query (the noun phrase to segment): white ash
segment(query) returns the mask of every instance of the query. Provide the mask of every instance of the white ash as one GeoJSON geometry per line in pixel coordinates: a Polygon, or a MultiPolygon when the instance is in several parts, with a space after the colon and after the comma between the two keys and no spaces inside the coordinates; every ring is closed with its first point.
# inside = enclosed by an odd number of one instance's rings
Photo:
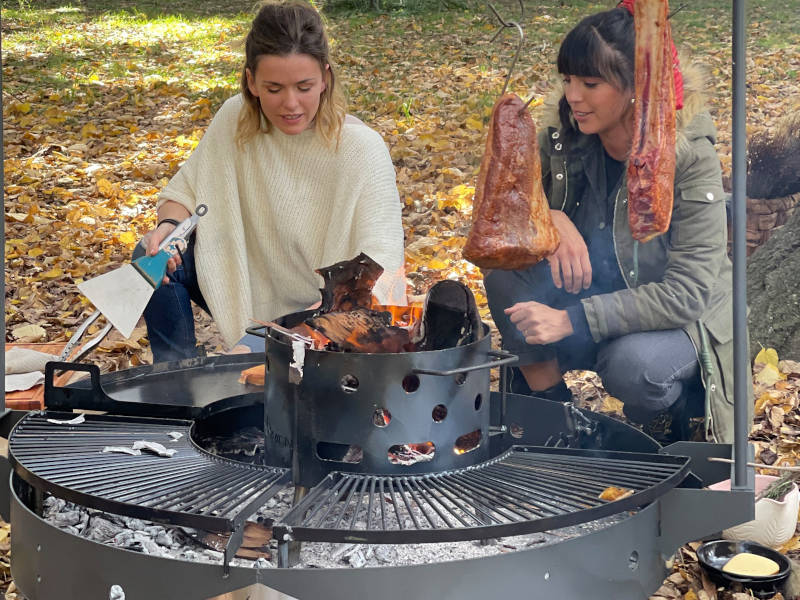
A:
{"type": "MultiPolygon", "coordinates": [[[[196,532],[192,529],[165,525],[134,518],[89,509],[52,496],[47,496],[44,501],[44,517],[47,522],[75,535],[112,546],[151,555],[220,565],[223,560],[223,553],[203,546],[192,537],[196,532]]],[[[230,563],[235,566],[252,566],[254,561],[235,558],[230,563]]]]}
{"type": "Polygon", "coordinates": [[[627,517],[627,513],[579,525],[546,532],[496,539],[441,543],[381,545],[355,544],[304,543],[301,547],[300,562],[295,568],[337,568],[348,567],[352,568],[386,566],[407,566],[486,557],[529,549],[533,547],[546,546],[601,530],[618,522],[627,517]]]}
{"type": "MultiPolygon", "coordinates": [[[[366,544],[302,543],[299,564],[293,568],[355,568],[381,566],[406,566],[492,556],[556,543],[604,529],[629,517],[627,512],[563,529],[496,539],[441,543],[409,544],[366,544]]],[[[221,565],[223,561],[223,553],[201,544],[196,538],[204,534],[188,528],[165,525],[89,509],[52,496],[46,496],[44,503],[44,518],[50,523],[66,531],[101,543],[157,556],[221,565]]],[[[249,519],[270,525],[291,510],[294,488],[288,486],[270,499],[249,519]]],[[[263,557],[256,560],[237,558],[231,560],[231,566],[258,568],[277,568],[277,541],[270,540],[272,556],[269,560],[263,557]]],[[[406,525],[414,526],[409,514],[405,514],[406,525]]],[[[363,528],[366,524],[362,521],[355,525],[363,528]]]]}

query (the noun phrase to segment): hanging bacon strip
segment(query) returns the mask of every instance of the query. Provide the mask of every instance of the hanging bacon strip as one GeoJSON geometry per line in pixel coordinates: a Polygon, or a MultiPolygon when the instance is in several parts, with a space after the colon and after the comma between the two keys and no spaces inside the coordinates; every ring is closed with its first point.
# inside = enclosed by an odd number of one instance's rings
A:
{"type": "Polygon", "coordinates": [[[521,269],[531,266],[556,250],[559,243],[558,233],[552,221],[541,181],[541,165],[535,125],[522,100],[516,94],[505,94],[496,102],[491,117],[489,131],[473,204],[473,222],[463,253],[464,258],[479,267],[489,269],[521,269]]]}
{"type": "Polygon", "coordinates": [[[671,35],[668,20],[668,0],[637,0],[634,4],[635,48],[635,93],[634,136],[627,169],[629,221],[634,239],[645,242],[667,231],[671,220],[675,166],[676,112],[671,35]]]}

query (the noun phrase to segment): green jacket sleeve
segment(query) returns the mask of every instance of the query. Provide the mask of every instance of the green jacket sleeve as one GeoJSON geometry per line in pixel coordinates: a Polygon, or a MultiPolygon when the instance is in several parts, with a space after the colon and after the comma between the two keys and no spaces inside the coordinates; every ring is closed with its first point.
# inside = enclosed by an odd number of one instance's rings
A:
{"type": "MultiPolygon", "coordinates": [[[[660,256],[656,250],[660,244],[663,249],[660,255],[661,266],[654,266],[657,261],[651,261],[640,274],[640,285],[608,294],[599,295],[583,300],[584,309],[595,341],[636,332],[684,327],[702,317],[708,307],[717,301],[719,274],[726,260],[727,226],[719,160],[709,137],[702,136],[691,140],[683,140],[686,149],[679,153],[676,169],[674,205],[670,228],[665,235],[638,246],[639,256],[660,256]],[[645,248],[650,243],[658,246],[645,248]]],[[[633,265],[633,241],[624,211],[623,234],[615,239],[617,255],[629,285],[636,285],[628,277],[633,265]]]]}

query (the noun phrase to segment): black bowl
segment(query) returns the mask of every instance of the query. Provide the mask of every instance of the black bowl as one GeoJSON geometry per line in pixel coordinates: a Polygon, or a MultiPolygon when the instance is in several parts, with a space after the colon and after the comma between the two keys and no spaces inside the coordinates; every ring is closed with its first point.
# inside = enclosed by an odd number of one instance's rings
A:
{"type": "Polygon", "coordinates": [[[760,597],[769,597],[781,591],[791,572],[791,563],[784,555],[766,546],[754,542],[744,541],[715,540],[702,544],[697,550],[698,561],[714,582],[720,585],[728,585],[732,583],[740,583],[754,592],[760,597]],[[739,576],[722,571],[723,566],[734,556],[745,552],[762,556],[774,561],[780,566],[777,574],[766,576],[739,576]]]}

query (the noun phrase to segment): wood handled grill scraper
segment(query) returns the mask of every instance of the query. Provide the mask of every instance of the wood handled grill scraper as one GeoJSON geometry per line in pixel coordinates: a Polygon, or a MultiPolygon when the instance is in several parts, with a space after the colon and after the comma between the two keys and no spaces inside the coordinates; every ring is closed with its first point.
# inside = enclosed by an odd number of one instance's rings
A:
{"type": "Polygon", "coordinates": [[[110,331],[112,326],[117,328],[124,337],[129,338],[155,290],[159,288],[166,273],[168,260],[179,250],[185,249],[190,235],[196,227],[200,217],[207,213],[207,205],[201,204],[196,209],[195,213],[180,223],[161,243],[156,254],[152,256],[143,256],[117,269],[78,284],[79,289],[97,309],[76,331],[65,347],[60,357],[62,361],[71,360],[75,362],[79,360],[100,343],[110,331]],[[101,315],[109,322],[93,339],[89,341],[72,357],[73,350],[88,329],[101,315]]]}

